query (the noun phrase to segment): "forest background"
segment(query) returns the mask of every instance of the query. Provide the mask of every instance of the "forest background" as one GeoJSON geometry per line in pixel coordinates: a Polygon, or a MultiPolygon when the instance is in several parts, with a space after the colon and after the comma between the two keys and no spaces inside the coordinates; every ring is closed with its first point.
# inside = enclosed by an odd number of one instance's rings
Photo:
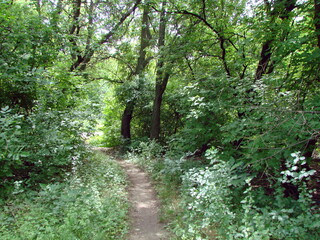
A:
{"type": "Polygon", "coordinates": [[[203,239],[221,236],[230,239],[315,239],[319,234],[320,175],[319,158],[320,112],[320,0],[267,0],[261,1],[239,0],[192,0],[188,1],[154,0],[123,0],[119,1],[83,0],[42,0],[34,1],[2,0],[0,4],[0,153],[1,203],[4,207],[1,229],[5,232],[19,222],[9,207],[13,197],[30,191],[60,191],[52,186],[75,174],[90,157],[87,143],[108,147],[119,146],[146,168],[167,188],[162,194],[168,194],[167,215],[173,232],[181,239],[203,239]],[[174,207],[173,192],[179,189],[179,206],[174,207]]]}

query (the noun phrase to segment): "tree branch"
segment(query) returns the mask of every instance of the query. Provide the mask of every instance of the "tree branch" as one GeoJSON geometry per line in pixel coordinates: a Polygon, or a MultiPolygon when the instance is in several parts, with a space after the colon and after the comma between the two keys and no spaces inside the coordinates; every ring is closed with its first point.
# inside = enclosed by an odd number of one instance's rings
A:
{"type": "Polygon", "coordinates": [[[181,10],[183,11],[176,11],[172,13],[180,14],[189,15],[195,17],[200,20],[209,28],[220,37],[220,35],[219,31],[218,31],[203,17],[198,14],[190,12],[186,10],[181,10]]]}
{"type": "Polygon", "coordinates": [[[133,7],[129,9],[126,13],[124,13],[118,22],[109,32],[110,33],[105,34],[99,42],[100,45],[109,41],[109,40],[113,35],[119,28],[123,23],[136,9],[141,2],[141,0],[136,0],[136,1],[133,7]]]}
{"type": "MultiPolygon", "coordinates": [[[[141,0],[136,0],[135,4],[126,12],[124,13],[120,19],[109,32],[102,37],[96,44],[101,45],[107,42],[109,42],[110,39],[124,22],[136,9],[141,2],[141,0]]],[[[85,70],[87,65],[90,61],[93,55],[95,50],[91,47],[89,46],[85,51],[85,52],[82,58],[79,52],[78,57],[78,58],[76,62],[74,62],[70,69],[72,71],[79,69],[80,71],[84,71],[85,70]]]]}

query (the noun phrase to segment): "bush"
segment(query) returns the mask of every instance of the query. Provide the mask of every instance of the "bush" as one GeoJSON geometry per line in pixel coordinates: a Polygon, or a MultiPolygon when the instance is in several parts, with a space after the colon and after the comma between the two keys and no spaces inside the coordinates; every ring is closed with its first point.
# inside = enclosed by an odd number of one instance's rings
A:
{"type": "Polygon", "coordinates": [[[247,174],[239,174],[239,170],[242,168],[242,164],[237,164],[233,161],[224,162],[219,160],[216,155],[217,151],[211,149],[206,153],[206,157],[211,160],[210,166],[204,167],[193,168],[186,172],[182,177],[183,185],[183,193],[182,209],[185,209],[182,216],[183,222],[177,222],[177,226],[174,230],[178,235],[184,239],[209,239],[209,236],[205,237],[207,232],[213,227],[221,236],[224,232],[218,232],[225,229],[222,226],[229,226],[234,223],[236,216],[236,207],[239,202],[239,197],[236,193],[237,189],[242,189],[246,182],[247,174]],[[217,227],[221,226],[221,229],[217,227]]]}
{"type": "Polygon", "coordinates": [[[259,182],[256,174],[250,166],[231,158],[226,161],[226,153],[221,153],[212,148],[206,151],[206,160],[181,157],[174,158],[172,152],[165,155],[160,154],[162,148],[152,143],[143,143],[127,156],[143,167],[149,170],[157,181],[157,189],[164,206],[162,213],[166,220],[170,221],[169,226],[179,239],[189,240],[194,239],[247,239],[258,240],[271,239],[275,240],[290,239],[310,239],[315,240],[319,237],[320,216],[319,211],[313,206],[312,195],[313,190],[308,188],[308,182],[315,171],[306,169],[306,159],[298,152],[292,154],[285,162],[286,170],[279,171],[263,183],[259,182]],[[298,188],[299,195],[298,199],[284,196],[285,184],[292,184],[298,188]],[[270,188],[270,191],[266,191],[266,187],[270,188]]]}
{"type": "Polygon", "coordinates": [[[250,239],[254,240],[263,239],[317,239],[320,233],[319,230],[320,223],[319,219],[320,215],[312,205],[311,194],[312,190],[309,190],[306,185],[306,181],[315,172],[304,169],[305,160],[298,153],[292,154],[293,159],[286,160],[288,169],[278,176],[274,189],[274,194],[267,196],[259,186],[251,186],[251,179],[253,178],[246,174],[238,174],[241,172],[245,172],[241,164],[237,164],[233,161],[224,162],[219,160],[211,150],[207,153],[207,158],[211,159],[211,166],[203,168],[194,168],[187,172],[183,177],[183,199],[181,208],[184,209],[179,219],[176,223],[174,230],[182,239],[212,239],[212,237],[219,239],[250,239]],[[299,189],[299,199],[285,198],[283,194],[284,190],[282,184],[287,182],[295,184],[299,189]]]}
{"type": "Polygon", "coordinates": [[[72,167],[72,165],[84,158],[86,154],[86,148],[80,136],[82,123],[74,118],[72,113],[65,111],[45,111],[38,109],[28,115],[19,115],[12,110],[6,107],[1,110],[1,120],[0,132],[1,136],[0,145],[1,152],[0,157],[0,163],[4,166],[0,171],[0,175],[2,186],[0,193],[0,197],[3,198],[12,191],[15,181],[22,181],[23,185],[33,188],[37,187],[39,183],[48,183],[54,180],[61,180],[64,176],[72,167]]]}
{"type": "Polygon", "coordinates": [[[160,144],[155,141],[150,141],[143,139],[142,140],[138,140],[132,141],[128,147],[127,147],[129,151],[127,153],[126,157],[137,164],[142,166],[147,170],[150,172],[154,172],[153,169],[159,163],[159,159],[161,159],[164,151],[164,149],[160,144]]]}
{"type": "Polygon", "coordinates": [[[0,178],[1,182],[0,199],[13,189],[13,182],[12,178],[14,173],[14,169],[22,168],[23,164],[23,160],[27,155],[27,153],[23,151],[25,147],[25,145],[21,139],[22,134],[21,127],[23,121],[22,119],[23,115],[13,114],[9,107],[5,107],[0,110],[0,165],[2,166],[0,170],[0,178]]]}
{"type": "Polygon", "coordinates": [[[113,161],[102,155],[98,154],[82,165],[78,165],[74,166],[73,173],[69,180],[63,183],[42,184],[39,192],[31,192],[17,193],[1,207],[0,222],[0,239],[6,240],[25,239],[92,239],[96,240],[101,239],[121,239],[127,230],[127,226],[126,221],[128,209],[128,205],[125,191],[126,183],[124,174],[119,166],[113,161]]]}

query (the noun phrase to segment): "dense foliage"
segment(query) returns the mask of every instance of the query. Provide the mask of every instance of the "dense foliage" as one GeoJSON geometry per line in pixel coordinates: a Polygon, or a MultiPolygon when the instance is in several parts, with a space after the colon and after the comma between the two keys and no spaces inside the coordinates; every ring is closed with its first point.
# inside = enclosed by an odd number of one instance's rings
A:
{"type": "Polygon", "coordinates": [[[98,153],[88,158],[86,162],[82,164],[74,165],[67,182],[59,183],[41,184],[41,191],[30,191],[25,189],[20,181],[15,182],[14,194],[1,209],[0,216],[1,220],[0,227],[0,239],[6,240],[25,239],[121,239],[126,232],[128,227],[125,220],[128,212],[128,205],[125,192],[126,182],[124,174],[118,165],[112,159],[108,158],[102,153],[98,153]]]}
{"type": "Polygon", "coordinates": [[[1,97],[0,105],[1,111],[1,128],[0,162],[2,167],[0,171],[1,181],[0,196],[4,197],[12,191],[16,181],[30,188],[37,188],[39,183],[48,183],[54,179],[58,180],[63,178],[63,175],[71,169],[72,165],[84,158],[86,154],[85,146],[81,137],[81,133],[91,131],[97,118],[91,115],[99,113],[99,97],[92,94],[102,91],[98,84],[91,85],[81,77],[69,71],[63,63],[68,58],[59,52],[64,42],[60,40],[64,37],[54,25],[50,25],[47,21],[50,15],[42,16],[33,5],[24,1],[11,4],[4,2],[0,3],[1,11],[1,65],[0,85],[1,97]]]}
{"type": "Polygon", "coordinates": [[[168,226],[176,235],[176,239],[285,239],[318,239],[320,232],[319,209],[312,199],[312,195],[316,189],[308,187],[307,184],[315,173],[315,170],[310,170],[305,167],[306,159],[299,153],[293,153],[285,162],[287,170],[281,172],[277,175],[266,179],[262,182],[249,172],[245,164],[234,159],[227,161],[218,158],[219,152],[216,148],[208,150],[205,157],[201,162],[185,157],[177,159],[169,151],[163,159],[162,147],[154,142],[149,143],[142,143],[126,156],[132,161],[140,165],[150,173],[157,184],[157,188],[163,204],[163,220],[168,222],[168,226]],[[286,184],[294,184],[299,194],[299,200],[290,197],[284,197],[284,193],[286,184]],[[272,182],[272,188],[268,185],[272,182]]]}
{"type": "Polygon", "coordinates": [[[36,1],[5,0],[0,2],[0,195],[2,204],[20,189],[37,190],[46,195],[56,186],[67,191],[73,187],[61,185],[73,168],[87,159],[88,153],[85,140],[93,135],[89,142],[107,146],[123,145],[125,149],[139,154],[130,156],[139,160],[169,189],[163,193],[170,200],[174,196],[178,205],[169,211],[179,212],[171,224],[178,237],[185,239],[203,239],[217,237],[232,239],[314,239],[319,233],[319,194],[320,78],[320,2],[300,0],[266,0],[262,1],[210,0],[146,0],[100,1],[96,0],[36,1]],[[172,186],[180,190],[173,192],[172,186]]]}

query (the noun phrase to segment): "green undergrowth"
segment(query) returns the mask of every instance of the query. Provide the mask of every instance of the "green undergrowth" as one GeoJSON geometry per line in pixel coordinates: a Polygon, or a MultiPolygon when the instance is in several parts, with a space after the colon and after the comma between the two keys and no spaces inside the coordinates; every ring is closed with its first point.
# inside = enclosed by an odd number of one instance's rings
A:
{"type": "Polygon", "coordinates": [[[41,185],[41,190],[37,191],[27,191],[21,188],[17,182],[14,194],[1,206],[0,219],[0,240],[31,239],[50,239],[58,240],[91,239],[95,240],[104,239],[122,239],[128,229],[127,222],[128,203],[125,188],[127,184],[124,173],[119,165],[109,157],[99,152],[95,152],[92,157],[81,164],[73,167],[72,174],[63,182],[41,185]]]}
{"type": "Polygon", "coordinates": [[[153,178],[160,198],[162,202],[162,219],[166,221],[168,228],[176,235],[170,239],[183,240],[228,239],[271,240],[317,240],[320,234],[320,213],[318,207],[312,201],[312,189],[308,188],[306,184],[315,171],[304,168],[305,160],[298,152],[291,155],[286,162],[287,169],[272,177],[272,192],[267,194],[263,185],[258,186],[255,173],[249,172],[247,166],[233,159],[226,161],[221,160],[218,151],[214,149],[207,150],[204,158],[197,159],[184,156],[179,157],[169,152],[163,155],[164,149],[155,142],[142,143],[130,152],[127,157],[147,170],[153,178]],[[284,197],[284,184],[291,184],[298,187],[299,199],[294,199],[290,197],[284,197]]]}
{"type": "Polygon", "coordinates": [[[182,161],[182,164],[163,158],[163,151],[166,150],[154,141],[149,142],[143,142],[134,144],[126,154],[125,158],[139,166],[149,173],[152,178],[158,196],[161,202],[160,217],[160,221],[166,224],[168,230],[172,232],[170,236],[170,240],[180,240],[181,238],[174,234],[173,228],[179,218],[183,221],[181,218],[183,211],[181,204],[182,199],[181,190],[181,186],[182,182],[181,178],[181,174],[188,169],[199,165],[199,163],[191,161],[182,161]]]}

